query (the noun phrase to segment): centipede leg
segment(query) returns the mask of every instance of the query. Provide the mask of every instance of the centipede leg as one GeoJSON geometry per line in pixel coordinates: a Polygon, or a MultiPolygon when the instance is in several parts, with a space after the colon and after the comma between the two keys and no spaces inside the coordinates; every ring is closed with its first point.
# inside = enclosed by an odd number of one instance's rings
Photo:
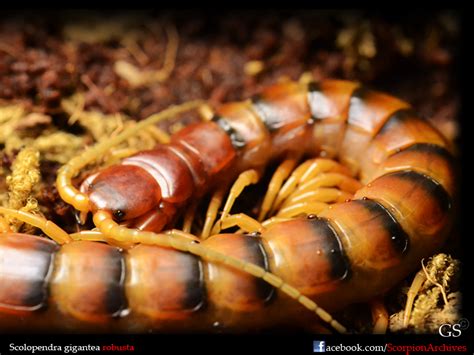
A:
{"type": "Polygon", "coordinates": [[[271,211],[275,211],[280,208],[285,199],[289,196],[300,186],[321,173],[330,172],[337,172],[342,174],[349,175],[350,173],[348,169],[342,165],[332,160],[326,159],[318,158],[316,159],[308,160],[296,168],[288,179],[284,184],[279,191],[272,208],[271,211]]]}
{"type": "Polygon", "coordinates": [[[282,185],[284,180],[288,177],[293,170],[297,162],[295,159],[287,159],[279,166],[273,175],[263,201],[258,220],[262,221],[271,209],[274,203],[276,197],[282,185]]]}
{"type": "Polygon", "coordinates": [[[259,179],[259,175],[257,171],[253,169],[244,172],[240,174],[238,178],[232,186],[223,210],[222,215],[225,216],[229,214],[232,207],[235,202],[236,198],[241,194],[244,188],[251,184],[257,183],[259,179]]]}
{"type": "Polygon", "coordinates": [[[260,232],[264,229],[261,223],[247,215],[242,213],[236,214],[227,216],[216,223],[211,232],[212,235],[218,234],[221,230],[236,226],[240,228],[246,232],[260,232]]]}
{"type": "Polygon", "coordinates": [[[276,217],[288,218],[297,216],[301,214],[308,215],[312,214],[317,215],[329,205],[323,202],[313,201],[306,201],[302,202],[280,209],[276,215],[276,217]]]}
{"type": "Polygon", "coordinates": [[[314,178],[298,186],[295,190],[290,196],[296,196],[296,195],[322,187],[335,187],[347,192],[354,193],[363,186],[361,182],[353,178],[343,174],[339,173],[322,173],[314,178]]]}
{"type": "Polygon", "coordinates": [[[184,232],[189,233],[191,232],[192,223],[193,223],[195,216],[197,207],[197,203],[193,202],[186,211],[185,216],[184,214],[183,228],[182,228],[184,232]]]}
{"type": "Polygon", "coordinates": [[[411,285],[407,293],[407,298],[405,308],[403,321],[403,325],[405,328],[408,326],[409,322],[414,301],[417,295],[423,284],[427,279],[425,274],[423,270],[420,270],[415,276],[411,285]]]}
{"type": "Polygon", "coordinates": [[[272,210],[276,210],[280,206],[284,199],[290,195],[296,188],[300,182],[301,178],[310,167],[315,164],[314,160],[307,160],[296,168],[280,189],[276,197],[272,210]]]}
{"type": "Polygon", "coordinates": [[[211,233],[214,234],[218,233],[222,224],[222,220],[226,218],[229,214],[236,200],[240,195],[244,189],[248,185],[257,183],[259,179],[259,175],[257,171],[253,169],[242,172],[232,186],[229,193],[225,204],[222,213],[220,220],[216,223],[212,229],[211,233]]]}
{"type": "Polygon", "coordinates": [[[223,201],[226,190],[225,188],[219,188],[212,196],[206,213],[206,217],[203,229],[201,235],[201,239],[206,239],[210,235],[212,227],[217,216],[218,210],[223,201]]]}
{"type": "Polygon", "coordinates": [[[274,216],[262,222],[262,225],[264,228],[268,228],[273,225],[291,220],[293,218],[279,217],[274,216]]]}
{"type": "Polygon", "coordinates": [[[383,301],[381,298],[375,298],[371,303],[372,317],[374,322],[373,333],[376,334],[385,334],[387,330],[389,322],[389,316],[383,301]]]}
{"type": "Polygon", "coordinates": [[[281,207],[281,208],[285,208],[299,202],[323,202],[327,203],[334,202],[343,202],[347,199],[351,198],[353,195],[344,191],[334,188],[327,188],[318,188],[314,190],[303,193],[294,197],[293,196],[285,201],[281,207]]]}

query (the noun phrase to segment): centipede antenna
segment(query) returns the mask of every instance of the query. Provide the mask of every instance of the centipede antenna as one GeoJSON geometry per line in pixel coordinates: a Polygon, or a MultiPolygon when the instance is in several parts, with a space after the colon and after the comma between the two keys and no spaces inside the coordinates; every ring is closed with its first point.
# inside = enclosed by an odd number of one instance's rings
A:
{"type": "Polygon", "coordinates": [[[82,168],[107,152],[112,147],[124,141],[146,127],[179,114],[199,107],[204,102],[200,100],[196,100],[182,104],[172,106],[156,114],[152,115],[146,119],[127,129],[120,134],[103,142],[97,144],[91,147],[78,156],[75,157],[59,169],[57,177],[57,186],[59,194],[64,201],[72,205],[79,211],[89,211],[89,201],[88,196],[75,188],[72,184],[72,179],[82,168]]]}
{"type": "Polygon", "coordinates": [[[200,116],[203,121],[211,121],[215,114],[213,110],[209,104],[205,103],[198,108],[199,117],[200,116]]]}
{"type": "Polygon", "coordinates": [[[32,225],[40,229],[49,237],[59,244],[64,244],[70,242],[72,239],[67,232],[62,229],[54,223],[43,218],[27,212],[15,210],[3,207],[0,207],[0,213],[10,216],[27,223],[32,225]]]}
{"type": "Polygon", "coordinates": [[[295,288],[284,282],[280,277],[268,272],[263,268],[254,264],[229,256],[211,249],[199,243],[199,239],[192,235],[176,230],[171,230],[161,234],[145,231],[133,230],[119,225],[114,221],[109,213],[102,211],[98,211],[93,217],[95,224],[104,235],[122,242],[127,242],[140,243],[165,247],[170,247],[181,251],[188,252],[200,257],[209,262],[221,263],[252,275],[265,281],[277,288],[290,297],[296,300],[305,307],[313,312],[321,319],[329,324],[336,330],[341,333],[346,333],[347,331],[345,327],[331,317],[331,315],[295,288]]]}

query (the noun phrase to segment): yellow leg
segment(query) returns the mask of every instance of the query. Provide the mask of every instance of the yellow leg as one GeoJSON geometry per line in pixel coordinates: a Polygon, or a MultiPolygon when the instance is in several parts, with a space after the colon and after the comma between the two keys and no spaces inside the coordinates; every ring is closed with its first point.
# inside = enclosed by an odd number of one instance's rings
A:
{"type": "Polygon", "coordinates": [[[274,208],[277,209],[284,199],[292,193],[296,188],[305,172],[311,167],[311,165],[315,164],[314,160],[307,160],[296,168],[281,188],[278,193],[274,203],[274,208]]]}
{"type": "Polygon", "coordinates": [[[194,220],[195,215],[197,206],[197,203],[192,203],[190,207],[187,210],[184,217],[183,227],[183,231],[187,233],[190,233],[191,231],[192,224],[194,220]]]}
{"type": "Polygon", "coordinates": [[[389,316],[385,306],[382,299],[376,299],[371,302],[372,316],[374,321],[373,334],[385,334],[387,330],[389,322],[389,316]]]}
{"type": "MultiPolygon", "coordinates": [[[[254,264],[223,254],[201,244],[197,241],[191,241],[183,236],[184,232],[170,231],[166,234],[158,234],[145,231],[133,230],[120,226],[114,221],[109,213],[101,211],[94,214],[93,218],[95,224],[103,234],[111,238],[122,241],[169,247],[182,251],[191,253],[200,257],[209,262],[220,263],[241,271],[248,273],[256,277],[264,280],[304,306],[330,325],[340,333],[347,333],[346,328],[332,318],[330,314],[320,307],[313,301],[302,294],[299,290],[284,282],[280,277],[268,272],[263,268],[254,264]]],[[[195,237],[190,235],[191,238],[195,237]]]]}
{"type": "Polygon", "coordinates": [[[423,270],[420,270],[416,275],[411,285],[407,294],[407,299],[404,314],[403,325],[405,328],[408,326],[414,302],[415,299],[424,282],[427,280],[426,276],[423,270]]]}
{"type": "Polygon", "coordinates": [[[342,202],[352,197],[352,194],[340,190],[335,188],[329,188],[323,187],[317,189],[306,192],[290,198],[285,201],[281,207],[282,209],[293,205],[300,202],[310,201],[330,203],[331,202],[342,202]]]}
{"type": "Polygon", "coordinates": [[[271,180],[267,191],[263,201],[258,220],[262,221],[270,210],[280,189],[282,185],[284,180],[288,177],[294,168],[296,164],[296,159],[287,159],[279,166],[273,175],[271,180]]]}
{"type": "Polygon", "coordinates": [[[343,165],[331,159],[317,158],[315,160],[315,164],[311,165],[301,178],[301,184],[320,174],[326,172],[338,172],[350,176],[352,176],[350,169],[343,165]]]}
{"type": "Polygon", "coordinates": [[[275,217],[271,217],[271,218],[266,220],[262,222],[262,226],[266,229],[273,225],[291,220],[293,219],[291,218],[275,217]]]}
{"type": "Polygon", "coordinates": [[[244,188],[251,184],[256,184],[259,180],[259,175],[257,171],[253,169],[242,172],[232,186],[227,199],[222,213],[222,218],[228,215],[236,199],[242,192],[244,188]]]}
{"type": "Polygon", "coordinates": [[[350,176],[350,171],[344,166],[334,161],[329,159],[318,158],[316,159],[308,160],[299,166],[292,174],[281,188],[275,200],[272,211],[278,210],[285,199],[289,196],[296,190],[297,186],[303,184],[314,177],[326,172],[336,172],[350,176]]]}
{"type": "Polygon", "coordinates": [[[52,222],[40,217],[27,212],[19,211],[3,207],[0,207],[0,213],[10,216],[27,223],[32,225],[40,229],[49,237],[59,244],[64,244],[69,242],[72,240],[68,233],[52,222]]]}
{"type": "Polygon", "coordinates": [[[179,114],[197,108],[203,101],[192,101],[181,105],[173,106],[149,117],[124,131],[120,134],[103,142],[99,143],[88,149],[80,155],[71,159],[68,163],[61,167],[58,173],[56,183],[58,191],[61,197],[65,202],[70,204],[79,211],[89,211],[89,200],[87,195],[77,190],[72,184],[72,178],[84,167],[98,158],[102,156],[113,147],[139,132],[146,127],[179,114]]]}
{"type": "Polygon", "coordinates": [[[211,229],[217,216],[218,210],[223,201],[226,190],[225,188],[219,188],[213,195],[209,204],[203,229],[201,234],[201,238],[204,239],[208,238],[211,232],[211,229]]]}
{"type": "Polygon", "coordinates": [[[315,201],[311,202],[305,201],[307,202],[301,202],[282,209],[277,212],[276,217],[287,218],[294,217],[303,214],[307,215],[312,214],[318,215],[321,211],[328,207],[327,203],[315,201]]]}
{"type": "Polygon", "coordinates": [[[245,214],[240,213],[240,214],[229,215],[222,219],[217,222],[214,226],[211,232],[211,235],[215,235],[219,233],[222,229],[226,229],[232,227],[237,226],[246,232],[262,232],[264,228],[261,223],[256,220],[245,214]]]}
{"type": "Polygon", "coordinates": [[[294,196],[299,193],[306,192],[321,187],[336,187],[341,190],[346,191],[353,194],[364,185],[361,182],[351,177],[344,175],[340,173],[322,173],[296,188],[292,195],[294,196]]]}

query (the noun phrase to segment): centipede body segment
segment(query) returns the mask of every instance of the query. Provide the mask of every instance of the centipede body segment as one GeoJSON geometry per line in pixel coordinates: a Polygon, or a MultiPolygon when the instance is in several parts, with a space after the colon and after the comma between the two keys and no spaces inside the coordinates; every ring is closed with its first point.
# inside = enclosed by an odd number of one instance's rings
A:
{"type": "MultiPolygon", "coordinates": [[[[288,82],[272,85],[253,99],[217,106],[213,120],[188,126],[172,136],[170,143],[127,157],[119,164],[98,172],[86,180],[77,192],[58,176],[58,190],[64,198],[76,194],[85,202],[82,207],[96,215],[97,226],[106,237],[126,241],[130,234],[140,243],[141,233],[157,232],[171,227],[186,206],[217,187],[232,181],[242,171],[250,169],[261,170],[272,161],[307,156],[337,159],[365,184],[350,199],[323,208],[316,218],[296,218],[271,225],[256,236],[245,234],[218,234],[200,242],[201,246],[256,265],[277,276],[325,309],[331,311],[339,310],[352,303],[367,301],[389,289],[416,268],[422,258],[432,255],[445,242],[452,220],[452,199],[455,193],[454,161],[449,143],[437,130],[414,114],[408,104],[389,95],[366,89],[353,82],[328,80],[320,83],[303,84],[288,82]],[[121,229],[105,222],[107,218],[121,224],[121,229]],[[121,238],[112,231],[123,231],[121,238]]],[[[79,330],[145,331],[208,330],[219,328],[230,330],[257,329],[279,324],[310,324],[315,321],[301,306],[278,289],[256,277],[178,250],[142,244],[123,251],[109,245],[85,241],[73,241],[60,247],[39,237],[7,235],[0,240],[1,265],[0,288],[1,325],[41,327],[47,319],[52,328],[79,330]],[[29,268],[35,268],[34,278],[26,269],[4,267],[18,263],[17,253],[23,253],[29,268]]],[[[74,167],[65,168],[70,175],[74,167]]]]}

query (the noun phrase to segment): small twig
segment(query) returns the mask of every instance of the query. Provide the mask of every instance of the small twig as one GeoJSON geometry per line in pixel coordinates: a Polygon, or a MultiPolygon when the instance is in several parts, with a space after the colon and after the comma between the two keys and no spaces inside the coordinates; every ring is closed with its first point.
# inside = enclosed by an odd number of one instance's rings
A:
{"type": "Polygon", "coordinates": [[[426,268],[424,264],[424,259],[421,260],[422,267],[428,281],[429,281],[441,289],[442,296],[445,303],[447,306],[448,302],[447,297],[443,286],[431,277],[428,273],[426,268]]]}
{"type": "Polygon", "coordinates": [[[168,41],[165,52],[163,65],[161,69],[155,71],[147,70],[142,71],[134,65],[123,60],[119,60],[115,62],[114,67],[116,74],[129,82],[133,86],[137,86],[144,85],[156,82],[163,82],[168,79],[174,69],[177,55],[179,40],[179,36],[177,30],[173,25],[165,26],[165,30],[167,34],[168,41]]]}

